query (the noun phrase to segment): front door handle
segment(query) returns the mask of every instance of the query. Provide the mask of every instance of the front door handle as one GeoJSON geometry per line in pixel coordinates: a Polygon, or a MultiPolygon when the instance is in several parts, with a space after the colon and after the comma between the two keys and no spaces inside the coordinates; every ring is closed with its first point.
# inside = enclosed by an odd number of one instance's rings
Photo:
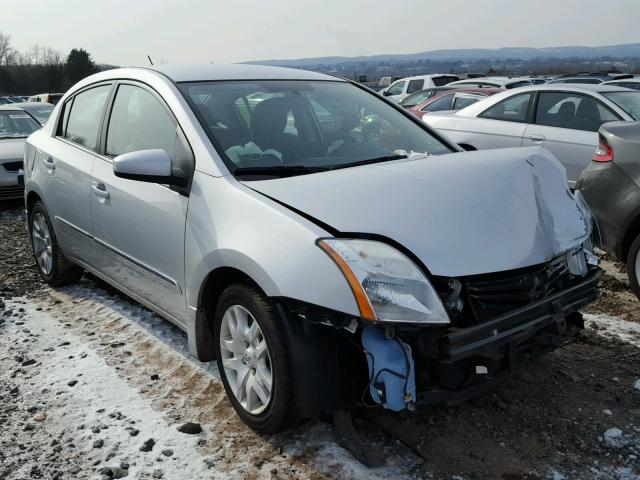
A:
{"type": "Polygon", "coordinates": [[[106,187],[103,183],[99,183],[97,184],[92,184],[91,188],[94,193],[98,196],[105,199],[109,199],[110,195],[106,188],[106,187]]]}
{"type": "Polygon", "coordinates": [[[48,156],[43,159],[43,162],[45,166],[48,170],[55,170],[55,163],[52,157],[48,156]]]}
{"type": "Polygon", "coordinates": [[[546,138],[545,136],[536,134],[532,134],[527,136],[527,138],[533,142],[539,143],[543,142],[546,138]]]}

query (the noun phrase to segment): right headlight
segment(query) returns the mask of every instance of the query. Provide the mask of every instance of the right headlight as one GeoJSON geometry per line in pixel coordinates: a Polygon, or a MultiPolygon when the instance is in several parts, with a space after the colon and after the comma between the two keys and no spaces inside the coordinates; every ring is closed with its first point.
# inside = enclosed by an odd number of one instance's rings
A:
{"type": "Polygon", "coordinates": [[[333,238],[318,240],[318,245],[333,259],[346,278],[353,292],[363,318],[385,322],[434,324],[449,324],[449,318],[440,298],[428,279],[412,260],[395,248],[378,241],[358,239],[339,239],[333,238]]]}

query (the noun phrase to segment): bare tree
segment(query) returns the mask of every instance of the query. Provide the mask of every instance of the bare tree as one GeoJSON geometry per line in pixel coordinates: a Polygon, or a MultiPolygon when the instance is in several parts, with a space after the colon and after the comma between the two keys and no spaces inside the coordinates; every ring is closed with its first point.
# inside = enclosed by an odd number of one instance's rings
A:
{"type": "Polygon", "coordinates": [[[10,35],[4,34],[0,32],[0,65],[8,65],[12,64],[15,58],[16,52],[14,48],[12,47],[10,42],[11,38],[10,35]]]}

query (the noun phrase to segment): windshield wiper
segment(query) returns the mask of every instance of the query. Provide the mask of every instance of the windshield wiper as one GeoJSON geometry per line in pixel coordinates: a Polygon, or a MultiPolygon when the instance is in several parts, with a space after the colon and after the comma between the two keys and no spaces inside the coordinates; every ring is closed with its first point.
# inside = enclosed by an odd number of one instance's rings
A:
{"type": "Polygon", "coordinates": [[[273,175],[281,177],[292,176],[330,170],[328,167],[311,167],[299,164],[301,165],[280,165],[266,166],[244,167],[237,167],[233,172],[234,175],[273,175]]]}
{"type": "Polygon", "coordinates": [[[371,164],[376,163],[396,160],[408,158],[408,155],[403,155],[398,154],[385,156],[368,159],[342,164],[336,165],[330,168],[333,170],[336,169],[346,168],[371,164]]]}

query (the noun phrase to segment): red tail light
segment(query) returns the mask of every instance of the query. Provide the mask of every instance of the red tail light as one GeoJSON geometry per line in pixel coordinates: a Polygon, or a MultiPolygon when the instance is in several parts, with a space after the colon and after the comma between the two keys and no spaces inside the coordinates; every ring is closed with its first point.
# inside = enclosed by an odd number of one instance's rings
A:
{"type": "Polygon", "coordinates": [[[594,154],[593,161],[600,162],[609,162],[613,160],[614,154],[613,150],[603,135],[599,135],[599,144],[594,154]]]}

